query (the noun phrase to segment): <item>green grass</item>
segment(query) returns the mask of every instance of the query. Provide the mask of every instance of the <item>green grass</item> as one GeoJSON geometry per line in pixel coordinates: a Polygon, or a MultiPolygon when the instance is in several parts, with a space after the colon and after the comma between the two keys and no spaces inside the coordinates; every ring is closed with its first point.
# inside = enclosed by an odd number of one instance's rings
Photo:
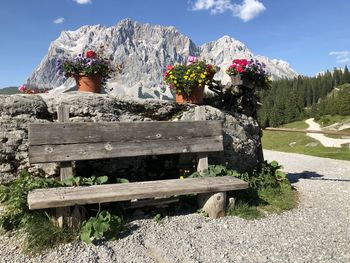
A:
{"type": "Polygon", "coordinates": [[[0,89],[0,96],[1,94],[5,95],[9,95],[21,93],[18,91],[18,87],[7,87],[5,88],[0,89]]]}
{"type": "Polygon", "coordinates": [[[322,126],[320,127],[324,127],[337,123],[342,123],[348,121],[350,121],[350,116],[331,115],[330,115],[325,115],[323,116],[316,120],[314,120],[322,126]]]}
{"type": "Polygon", "coordinates": [[[234,207],[229,207],[226,212],[226,215],[233,216],[237,216],[247,220],[262,219],[266,214],[273,213],[281,213],[292,209],[298,206],[298,197],[297,192],[288,184],[284,183],[278,188],[265,188],[258,190],[255,194],[251,194],[251,189],[247,195],[243,196],[237,198],[237,201],[234,207]]]}
{"type": "MultiPolygon", "coordinates": [[[[348,147],[341,148],[325,147],[321,145],[318,141],[307,136],[303,133],[284,132],[268,131],[263,131],[262,144],[264,149],[279,151],[284,152],[297,153],[321,157],[336,159],[346,160],[350,160],[350,151],[348,147]],[[318,145],[314,147],[307,147],[305,146],[310,143],[318,143],[318,145]]],[[[288,128],[295,128],[302,129],[307,128],[307,124],[301,121],[298,121],[282,126],[288,128]]]]}
{"type": "Polygon", "coordinates": [[[308,128],[308,124],[305,123],[305,121],[294,121],[296,122],[289,123],[282,126],[284,128],[291,128],[300,129],[304,129],[308,128]]]}
{"type": "Polygon", "coordinates": [[[260,210],[259,210],[257,206],[251,205],[249,203],[242,201],[238,201],[233,207],[229,207],[227,211],[226,210],[226,215],[233,216],[237,216],[247,220],[251,220],[263,218],[264,217],[264,213],[260,210]]]}
{"type": "Polygon", "coordinates": [[[266,204],[261,206],[262,209],[268,212],[275,213],[280,213],[284,211],[293,209],[296,206],[298,198],[297,197],[297,192],[292,190],[292,189],[289,185],[283,184],[280,189],[273,189],[269,188],[260,190],[258,194],[261,199],[266,202],[266,204]]]}
{"type": "Polygon", "coordinates": [[[25,225],[26,232],[26,236],[24,244],[24,251],[30,254],[37,255],[45,250],[54,248],[60,245],[73,241],[76,237],[78,233],[71,230],[65,228],[61,228],[54,223],[48,216],[42,213],[37,213],[30,218],[29,222],[25,225]]]}

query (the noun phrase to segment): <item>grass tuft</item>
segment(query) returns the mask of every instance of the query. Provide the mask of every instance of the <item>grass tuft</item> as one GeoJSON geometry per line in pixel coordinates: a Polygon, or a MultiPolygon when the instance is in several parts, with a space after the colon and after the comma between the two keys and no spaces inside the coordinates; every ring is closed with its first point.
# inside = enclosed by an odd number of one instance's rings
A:
{"type": "Polygon", "coordinates": [[[298,199],[297,196],[297,192],[293,190],[290,186],[286,184],[282,184],[280,188],[273,189],[271,188],[267,188],[259,190],[258,194],[261,200],[262,200],[266,203],[261,205],[261,208],[265,211],[272,213],[280,213],[284,211],[290,210],[296,207],[298,199]]]}
{"type": "Polygon", "coordinates": [[[77,233],[58,226],[51,220],[47,214],[39,212],[32,215],[25,226],[26,236],[24,243],[24,249],[26,253],[34,255],[38,254],[45,250],[54,248],[61,244],[71,242],[77,237],[77,233]]]}
{"type": "Polygon", "coordinates": [[[263,212],[260,211],[257,206],[250,205],[249,203],[242,201],[238,201],[233,207],[229,207],[226,212],[226,215],[231,216],[237,216],[247,220],[251,220],[263,218],[264,216],[263,212]]]}

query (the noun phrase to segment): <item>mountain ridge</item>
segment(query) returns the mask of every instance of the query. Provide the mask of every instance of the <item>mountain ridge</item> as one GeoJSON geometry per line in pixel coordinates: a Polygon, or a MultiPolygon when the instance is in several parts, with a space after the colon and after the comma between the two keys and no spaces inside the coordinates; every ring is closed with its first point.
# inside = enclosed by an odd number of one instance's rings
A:
{"type": "Polygon", "coordinates": [[[158,98],[162,92],[166,97],[173,97],[169,90],[165,91],[162,74],[167,64],[184,63],[189,55],[194,55],[218,65],[222,70],[215,77],[223,80],[224,83],[228,81],[228,77],[223,70],[228,67],[233,58],[245,58],[249,59],[258,57],[265,63],[273,78],[292,78],[298,75],[287,63],[281,60],[273,60],[263,56],[255,56],[242,42],[226,35],[216,40],[198,46],[188,37],[180,32],[173,26],[164,26],[139,23],[130,19],[124,19],[115,25],[110,27],[99,25],[85,25],[73,31],[62,31],[59,37],[51,43],[48,52],[28,79],[27,83],[53,88],[64,84],[63,90],[67,87],[74,86],[74,81],[56,75],[55,68],[55,60],[66,55],[70,57],[89,49],[96,49],[101,45],[105,45],[106,55],[116,65],[120,63],[124,65],[123,73],[116,79],[112,80],[107,84],[108,92],[145,98],[158,98]]]}

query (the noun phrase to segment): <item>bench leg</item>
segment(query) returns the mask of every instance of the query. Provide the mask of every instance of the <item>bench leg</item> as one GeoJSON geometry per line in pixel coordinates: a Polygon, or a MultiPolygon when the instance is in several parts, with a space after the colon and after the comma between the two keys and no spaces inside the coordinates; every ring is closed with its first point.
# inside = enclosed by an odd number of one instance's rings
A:
{"type": "Polygon", "coordinates": [[[56,208],[56,219],[58,224],[60,228],[66,227],[70,229],[79,229],[80,226],[85,216],[85,211],[83,207],[81,206],[76,206],[72,207],[64,207],[56,208]]]}
{"type": "Polygon", "coordinates": [[[208,214],[210,218],[217,218],[222,217],[225,215],[226,201],[226,192],[218,192],[220,193],[216,193],[200,194],[198,196],[198,203],[202,210],[208,214]]]}

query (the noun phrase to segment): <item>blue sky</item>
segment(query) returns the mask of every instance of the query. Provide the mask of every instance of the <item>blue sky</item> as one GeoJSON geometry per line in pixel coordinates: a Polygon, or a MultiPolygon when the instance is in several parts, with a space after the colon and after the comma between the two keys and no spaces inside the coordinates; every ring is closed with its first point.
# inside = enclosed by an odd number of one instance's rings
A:
{"type": "Polygon", "coordinates": [[[1,50],[0,71],[0,88],[24,83],[26,79],[37,66],[47,52],[50,42],[56,39],[62,30],[74,30],[83,25],[89,25],[100,24],[110,26],[125,18],[130,18],[142,23],[158,24],[168,26],[174,26],[181,32],[193,40],[197,45],[220,38],[225,34],[244,42],[253,53],[285,60],[300,74],[307,75],[313,75],[320,71],[350,64],[350,28],[349,24],[350,4],[349,0],[186,0],[167,1],[153,0],[1,0],[0,7],[0,46],[1,50]]]}

